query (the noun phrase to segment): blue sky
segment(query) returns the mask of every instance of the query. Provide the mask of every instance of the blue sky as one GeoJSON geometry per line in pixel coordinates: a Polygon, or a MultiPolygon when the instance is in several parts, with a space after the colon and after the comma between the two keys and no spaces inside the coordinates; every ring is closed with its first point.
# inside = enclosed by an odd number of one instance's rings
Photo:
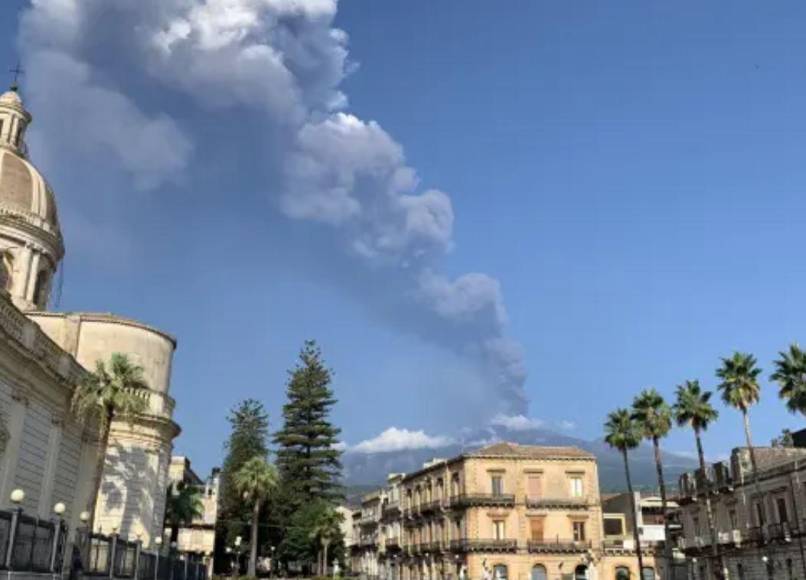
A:
{"type": "MultiPolygon", "coordinates": [[[[529,417],[585,438],[599,437],[604,415],[650,384],[670,396],[676,383],[695,377],[713,389],[718,358],[736,349],[755,352],[766,372],[762,402],[751,417],[759,443],[803,421],[786,413],[767,377],[775,352],[803,336],[806,321],[803,246],[806,209],[806,6],[793,0],[759,10],[756,2],[605,3],[343,0],[325,30],[343,29],[350,41],[323,39],[317,14],[310,19],[317,66],[293,68],[302,117],[272,92],[283,77],[267,79],[265,68],[233,68],[225,52],[206,52],[198,62],[187,46],[182,67],[119,41],[98,1],[85,2],[81,42],[69,38],[52,13],[21,27],[14,17],[0,20],[0,60],[13,65],[20,50],[27,69],[25,95],[35,117],[31,154],[56,188],[68,247],[60,309],[112,311],[147,321],[179,336],[172,389],[183,434],[175,446],[204,470],[220,460],[226,410],[243,397],[261,398],[278,424],[286,370],[305,337],[317,338],[336,373],[337,421],[352,446],[393,426],[447,436],[513,409],[496,407],[500,363],[480,347],[490,337],[517,341],[523,348],[529,417]],[[438,228],[392,250],[381,250],[369,258],[354,249],[368,231],[389,233],[389,208],[337,225],[287,202],[281,173],[299,152],[325,164],[416,169],[419,193],[435,188],[449,194],[453,218],[449,241],[438,228]],[[323,149],[322,118],[353,114],[368,145],[352,156],[323,149]],[[484,273],[465,289],[442,283],[468,273],[484,273]],[[437,277],[426,296],[420,296],[420,267],[437,277]],[[53,55],[63,53],[81,65],[67,71],[53,55]],[[348,66],[337,59],[339,47],[349,49],[348,66]],[[347,105],[332,105],[335,92],[346,96],[347,105]],[[106,107],[101,123],[91,99],[106,107]],[[376,121],[392,143],[380,137],[369,121],[376,121]],[[103,94],[99,88],[126,99],[126,106],[103,94]],[[310,142],[293,132],[310,129],[310,142]]],[[[725,409],[705,440],[708,452],[719,456],[741,441],[739,414],[725,409]]],[[[166,27],[151,1],[115,19],[123,31],[166,27]]],[[[351,190],[364,206],[390,184],[368,171],[351,190]]],[[[667,443],[670,450],[692,450],[691,434],[677,430],[667,443]]],[[[292,175],[296,191],[323,185],[298,172],[292,175]]],[[[428,208],[436,213],[444,199],[436,195],[428,208]]]]}

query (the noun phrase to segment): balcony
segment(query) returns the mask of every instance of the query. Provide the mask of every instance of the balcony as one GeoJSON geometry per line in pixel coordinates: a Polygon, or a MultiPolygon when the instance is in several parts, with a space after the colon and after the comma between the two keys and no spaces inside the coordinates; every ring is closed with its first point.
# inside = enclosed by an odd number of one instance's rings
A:
{"type": "Polygon", "coordinates": [[[442,507],[442,503],[440,499],[428,502],[424,502],[419,506],[419,510],[420,514],[425,515],[434,513],[440,511],[442,507]]]}
{"type": "Polygon", "coordinates": [[[389,502],[384,504],[382,510],[382,514],[384,518],[393,517],[397,517],[401,512],[401,506],[399,502],[395,501],[396,502],[389,502]]]}
{"type": "Polygon", "coordinates": [[[391,537],[385,539],[384,543],[386,550],[400,550],[400,542],[398,538],[391,537]]]}
{"type": "Polygon", "coordinates": [[[769,540],[788,542],[791,542],[792,538],[792,528],[790,524],[786,522],[770,524],[767,528],[767,536],[769,540]]]}
{"type": "Polygon", "coordinates": [[[442,543],[438,541],[432,542],[425,542],[420,544],[420,552],[424,554],[431,553],[431,554],[438,553],[442,552],[442,543]]]}
{"type": "Polygon", "coordinates": [[[459,540],[452,540],[450,544],[451,551],[463,553],[468,552],[513,552],[517,551],[517,543],[515,539],[463,539],[459,540]]]}
{"type": "Polygon", "coordinates": [[[479,506],[511,507],[515,505],[515,496],[511,494],[461,494],[450,497],[450,508],[461,508],[479,506]]]}
{"type": "Polygon", "coordinates": [[[589,505],[586,497],[551,498],[541,497],[532,497],[526,496],[525,503],[528,508],[561,509],[584,509],[589,505]]]}
{"type": "Polygon", "coordinates": [[[584,552],[591,549],[592,545],[590,541],[577,541],[570,539],[564,539],[554,538],[556,539],[533,540],[529,540],[527,544],[528,551],[531,553],[569,553],[584,552]]]}
{"type": "Polygon", "coordinates": [[[760,544],[765,542],[766,538],[763,527],[752,527],[747,529],[746,537],[747,541],[756,543],[760,544]]]}

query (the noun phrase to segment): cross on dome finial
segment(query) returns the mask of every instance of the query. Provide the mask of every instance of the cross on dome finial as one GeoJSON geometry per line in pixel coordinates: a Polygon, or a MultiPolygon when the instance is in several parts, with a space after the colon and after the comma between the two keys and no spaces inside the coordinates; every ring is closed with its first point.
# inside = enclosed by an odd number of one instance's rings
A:
{"type": "Polygon", "coordinates": [[[21,64],[18,59],[16,66],[8,71],[13,74],[13,80],[10,89],[13,91],[17,91],[19,87],[19,77],[25,74],[24,70],[21,66],[21,64]]]}

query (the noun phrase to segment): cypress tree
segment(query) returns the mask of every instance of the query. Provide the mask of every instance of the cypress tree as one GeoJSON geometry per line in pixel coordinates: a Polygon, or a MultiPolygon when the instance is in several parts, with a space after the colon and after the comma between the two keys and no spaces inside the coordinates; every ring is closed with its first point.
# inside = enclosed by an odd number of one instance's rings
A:
{"type": "Polygon", "coordinates": [[[289,373],[287,388],[287,402],[283,408],[284,426],[275,434],[274,441],[277,445],[277,465],[280,473],[282,493],[288,513],[316,500],[336,501],[343,496],[339,482],[341,471],[340,452],[336,447],[339,430],[331,424],[328,417],[331,408],[336,402],[330,384],[332,375],[322,359],[321,351],[314,341],[306,341],[299,355],[299,362],[289,373]]]}

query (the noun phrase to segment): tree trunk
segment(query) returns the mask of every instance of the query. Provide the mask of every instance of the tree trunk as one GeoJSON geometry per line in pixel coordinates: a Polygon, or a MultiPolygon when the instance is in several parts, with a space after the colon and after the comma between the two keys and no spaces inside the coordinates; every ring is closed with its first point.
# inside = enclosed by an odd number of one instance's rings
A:
{"type": "Polygon", "coordinates": [[[176,542],[178,542],[179,522],[174,522],[172,523],[170,540],[171,543],[176,542]]]}
{"type": "Polygon", "coordinates": [[[762,515],[765,523],[769,521],[766,512],[766,506],[764,502],[764,497],[762,496],[760,484],[758,480],[758,472],[755,451],[752,441],[749,417],[748,413],[746,409],[742,409],[744,428],[747,446],[749,451],[751,461],[752,473],[752,478],[755,490],[760,502],[762,515]]]}
{"type": "Polygon", "coordinates": [[[323,567],[322,574],[323,576],[327,575],[328,563],[328,552],[330,540],[323,541],[323,567]]]}
{"type": "Polygon", "coordinates": [[[111,432],[111,424],[114,414],[113,409],[106,410],[107,416],[106,424],[100,435],[98,454],[92,492],[88,507],[88,511],[90,515],[88,520],[89,532],[94,531],[95,517],[97,505],[97,499],[102,485],[103,477],[103,471],[106,460],[106,454],[108,449],[111,432]]]}
{"type": "MultiPolygon", "coordinates": [[[[748,410],[744,407],[742,410],[744,430],[751,461],[752,476],[755,492],[758,498],[761,514],[764,522],[759,522],[761,528],[762,536],[766,539],[766,534],[763,525],[769,522],[764,495],[763,496],[758,476],[758,472],[755,451],[752,440],[748,410]]],[[[772,553],[771,549],[765,545],[765,552],[768,558],[768,562],[773,562],[772,553]]],[[[771,579],[773,575],[770,567],[768,573],[771,579]]],[[[751,515],[753,506],[751,501],[751,515]]]]}
{"type": "Polygon", "coordinates": [[[253,510],[250,541],[250,555],[248,567],[248,575],[252,577],[256,577],[256,570],[258,535],[258,526],[260,507],[260,500],[256,498],[253,510]]]}
{"type": "Polygon", "coordinates": [[[317,568],[316,575],[321,577],[322,573],[322,551],[321,549],[317,551],[317,568]]]}
{"type": "Polygon", "coordinates": [[[664,551],[667,562],[667,566],[666,577],[671,577],[673,562],[673,555],[668,518],[666,488],[663,473],[662,459],[659,441],[658,437],[653,437],[653,442],[656,468],[661,498],[662,508],[662,513],[664,520],[664,551]]]}
{"type": "Polygon", "coordinates": [[[643,578],[643,561],[638,524],[637,509],[630,473],[627,450],[623,449],[622,451],[625,469],[626,479],[631,502],[633,526],[633,533],[639,570],[638,578],[643,578]]]}
{"type": "MultiPolygon", "coordinates": [[[[709,487],[705,492],[706,506],[706,515],[708,522],[713,559],[711,566],[711,576],[718,578],[723,574],[723,569],[713,513],[710,496],[711,496],[711,491],[709,487]],[[719,572],[713,570],[714,566],[718,568],[719,572]]],[[[699,430],[695,428],[695,437],[700,468],[704,480],[707,481],[706,464],[699,430]]]]}

